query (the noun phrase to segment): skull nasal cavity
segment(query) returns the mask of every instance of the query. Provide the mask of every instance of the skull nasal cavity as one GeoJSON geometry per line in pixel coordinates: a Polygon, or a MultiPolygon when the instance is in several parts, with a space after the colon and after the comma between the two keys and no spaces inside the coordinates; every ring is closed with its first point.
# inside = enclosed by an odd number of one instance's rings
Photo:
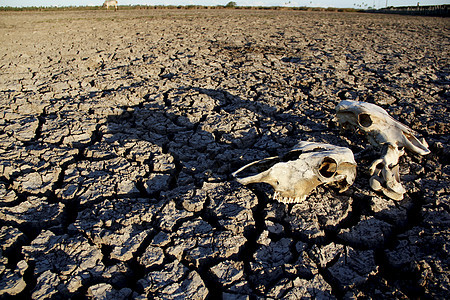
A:
{"type": "Polygon", "coordinates": [[[364,127],[368,127],[372,125],[373,122],[372,121],[370,115],[366,114],[359,114],[358,119],[360,125],[364,127]]]}
{"type": "Polygon", "coordinates": [[[322,161],[322,162],[319,168],[319,173],[324,177],[328,178],[332,177],[335,173],[337,169],[337,164],[335,160],[331,158],[327,157],[322,161]]]}

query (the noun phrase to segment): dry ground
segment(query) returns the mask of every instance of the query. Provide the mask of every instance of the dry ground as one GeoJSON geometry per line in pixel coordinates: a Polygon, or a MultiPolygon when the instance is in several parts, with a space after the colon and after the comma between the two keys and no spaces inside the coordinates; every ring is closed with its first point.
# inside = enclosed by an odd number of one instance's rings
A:
{"type": "Polygon", "coordinates": [[[449,294],[449,52],[450,20],[441,18],[415,17],[379,14],[228,10],[121,10],[113,11],[0,12],[0,297],[44,299],[50,298],[89,297],[105,299],[154,298],[232,299],[263,298],[426,298],[444,299],[449,294]],[[358,178],[351,188],[342,194],[329,187],[317,187],[302,204],[286,205],[273,201],[273,190],[266,185],[240,186],[229,174],[250,161],[286,152],[300,140],[325,142],[352,148],[358,163],[358,178]],[[365,137],[348,132],[341,135],[334,119],[334,108],[343,98],[377,103],[397,119],[426,137],[432,153],[423,157],[408,152],[400,161],[402,181],[408,191],[403,201],[394,201],[369,190],[367,166],[379,155],[376,148],[370,148],[365,137]]]}

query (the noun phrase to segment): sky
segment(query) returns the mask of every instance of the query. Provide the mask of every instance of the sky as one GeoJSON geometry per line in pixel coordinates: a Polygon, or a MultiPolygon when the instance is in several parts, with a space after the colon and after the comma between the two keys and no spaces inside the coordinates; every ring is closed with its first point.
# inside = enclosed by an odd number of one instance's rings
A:
{"type": "MultiPolygon", "coordinates": [[[[298,7],[302,6],[319,7],[337,7],[352,8],[356,5],[366,4],[371,7],[380,8],[385,7],[387,2],[388,6],[404,6],[417,5],[417,1],[422,5],[450,4],[450,0],[118,0],[119,5],[202,5],[206,6],[225,5],[230,1],[234,1],[240,6],[294,6],[298,7]]],[[[93,6],[97,5],[101,6],[104,0],[0,0],[0,6],[22,7],[31,6],[93,6]]]]}

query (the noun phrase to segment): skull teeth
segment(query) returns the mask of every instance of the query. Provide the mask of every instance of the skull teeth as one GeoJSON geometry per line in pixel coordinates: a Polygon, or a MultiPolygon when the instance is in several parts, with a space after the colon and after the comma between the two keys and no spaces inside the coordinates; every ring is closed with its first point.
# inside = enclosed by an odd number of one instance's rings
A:
{"type": "Polygon", "coordinates": [[[274,199],[280,202],[288,204],[295,203],[301,203],[305,198],[305,196],[301,197],[286,197],[282,196],[279,192],[275,191],[273,198],[274,199]]]}

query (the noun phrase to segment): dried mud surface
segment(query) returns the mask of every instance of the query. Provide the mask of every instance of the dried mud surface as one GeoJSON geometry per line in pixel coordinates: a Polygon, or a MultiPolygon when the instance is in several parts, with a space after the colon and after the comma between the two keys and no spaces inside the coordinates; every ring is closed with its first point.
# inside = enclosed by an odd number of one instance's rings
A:
{"type": "Polygon", "coordinates": [[[449,293],[449,80],[449,19],[348,13],[218,10],[132,10],[128,11],[77,11],[0,13],[0,298],[66,299],[86,297],[100,299],[190,298],[194,299],[317,298],[445,298],[449,293]],[[242,186],[232,180],[231,173],[250,161],[285,152],[300,140],[324,142],[352,148],[358,163],[358,176],[354,185],[342,195],[327,187],[316,188],[303,203],[286,205],[273,201],[273,190],[265,184],[242,186]],[[369,190],[367,166],[380,155],[362,136],[348,132],[341,135],[334,119],[334,108],[342,98],[378,103],[397,119],[426,137],[432,153],[424,157],[408,153],[400,161],[401,180],[408,191],[403,201],[393,201],[369,190]]]}

